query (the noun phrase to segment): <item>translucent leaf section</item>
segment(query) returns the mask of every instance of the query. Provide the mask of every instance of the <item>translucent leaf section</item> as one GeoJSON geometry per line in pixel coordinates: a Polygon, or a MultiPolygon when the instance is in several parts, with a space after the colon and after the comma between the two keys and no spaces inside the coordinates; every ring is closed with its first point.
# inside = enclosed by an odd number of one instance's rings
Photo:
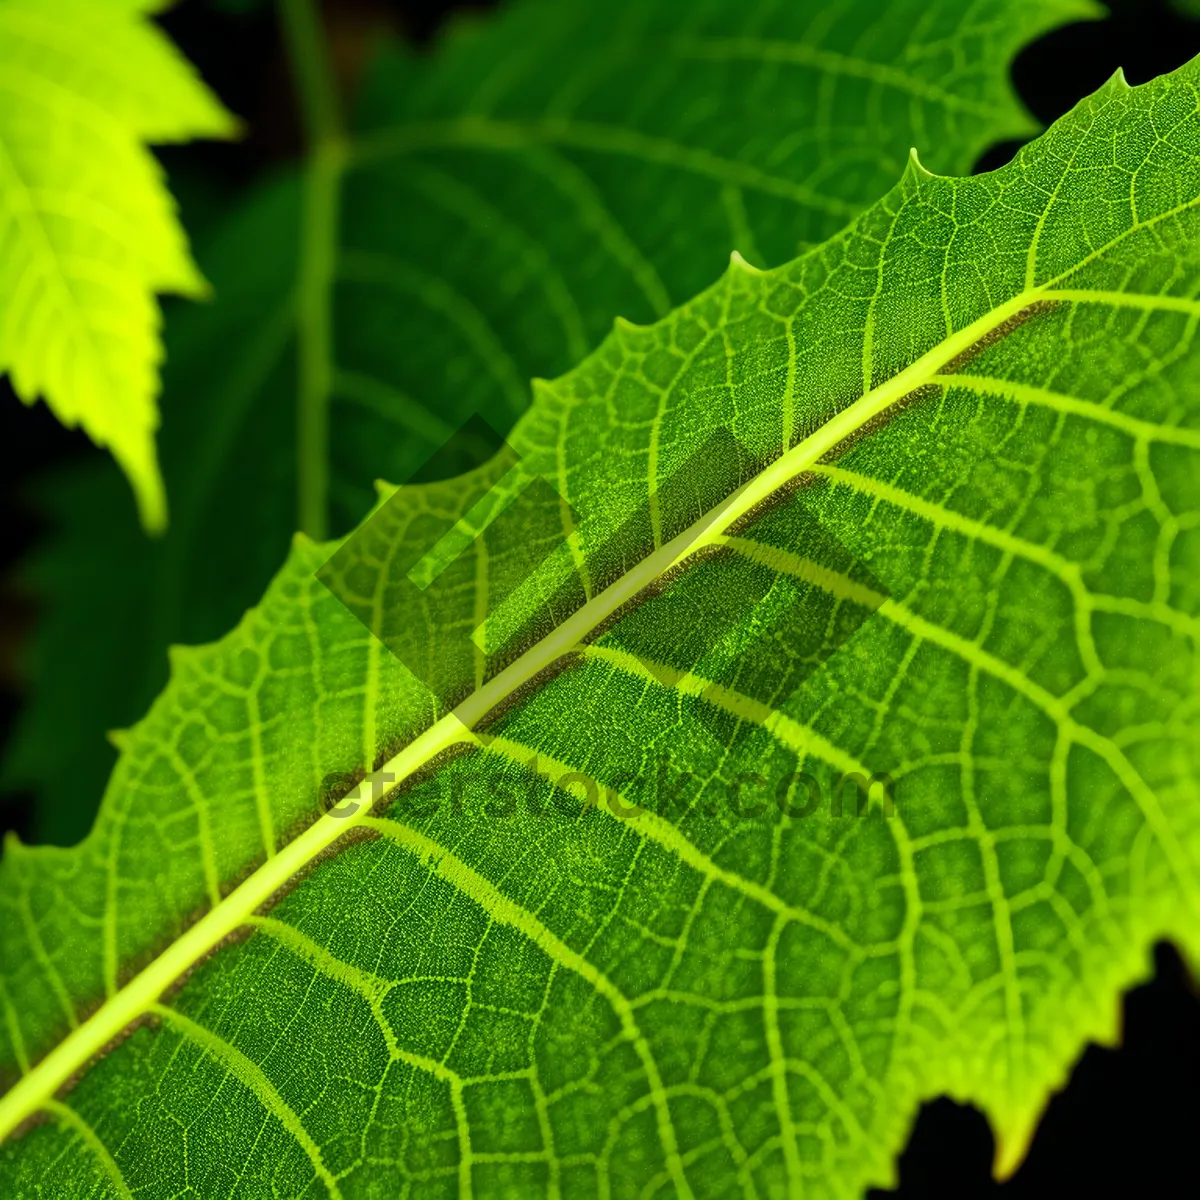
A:
{"type": "Polygon", "coordinates": [[[88,829],[114,757],[102,734],[140,718],[165,681],[164,647],[221,635],[263,592],[297,526],[295,396],[314,381],[297,369],[297,284],[311,261],[332,264],[304,303],[330,306],[328,409],[331,530],[348,531],[372,502],[374,479],[403,480],[475,410],[505,433],[528,403],[528,378],[563,373],[602,340],[615,316],[651,321],[711,283],[735,249],[760,266],[775,265],[831,235],[892,186],[913,144],[934,168],[965,175],[990,144],[1034,132],[1007,78],[1013,55],[1047,28],[1101,11],[1078,0],[849,0],[825,5],[664,0],[515,0],[473,24],[453,27],[431,55],[385,52],[368,78],[346,159],[322,185],[338,196],[339,222],[302,226],[300,188],[290,179],[253,194],[201,255],[217,299],[173,314],[165,379],[172,415],[160,438],[176,526],[160,547],[114,535],[128,523],[126,497],[101,471],[56,482],[45,498],[64,534],[31,579],[49,593],[33,705],[4,764],[7,783],[42,791],[42,838],[70,844],[88,829]],[[102,619],[112,636],[83,645],[77,631],[102,619]],[[87,596],[69,582],[96,559],[87,596]],[[58,748],[65,736],[78,748],[69,766],[58,748]]]}
{"type": "MultiPolygon", "coordinates": [[[[619,327],[578,369],[544,386],[509,440],[521,462],[577,513],[567,602],[548,624],[532,606],[525,648],[484,660],[476,687],[447,714],[313,575],[338,548],[301,541],[261,604],[221,643],[176,654],[173,680],[145,722],[130,731],[96,831],[77,851],[9,848],[0,871],[3,1050],[14,1084],[0,1101],[0,1176],[9,1191],[286,1196],[848,1196],[885,1182],[919,1100],[943,1092],[982,1105],[997,1127],[1000,1173],[1019,1162],[1041,1107],[1087,1039],[1114,1036],[1118,990],[1145,972],[1147,945],[1165,936],[1200,954],[1198,639],[1200,212],[1200,64],[1130,91],[1118,76],[999,171],[967,180],[932,176],[913,162],[898,186],[843,234],[771,273],[736,262],[716,285],[650,328],[619,327]],[[689,509],[668,484],[721,429],[740,447],[728,485],[689,509]],[[701,635],[731,610],[739,615],[716,640],[701,635]],[[850,635],[822,658],[828,630],[850,635]]],[[[458,604],[407,610],[409,637],[434,649],[455,623],[477,624],[503,594],[505,549],[480,538],[455,559],[458,604]]],[[[467,478],[403,491],[388,507],[396,560],[504,483],[486,466],[467,478]]]]}
{"type": "Polygon", "coordinates": [[[25,404],[43,397],[65,426],[81,425],[96,444],[109,448],[132,484],[144,526],[157,532],[166,526],[166,502],[155,451],[157,369],[162,356],[155,291],[202,295],[206,287],[190,256],[160,169],[144,145],[232,133],[233,121],[162,34],[144,16],[147,4],[130,0],[4,0],[0,5],[0,364],[25,404]]]}

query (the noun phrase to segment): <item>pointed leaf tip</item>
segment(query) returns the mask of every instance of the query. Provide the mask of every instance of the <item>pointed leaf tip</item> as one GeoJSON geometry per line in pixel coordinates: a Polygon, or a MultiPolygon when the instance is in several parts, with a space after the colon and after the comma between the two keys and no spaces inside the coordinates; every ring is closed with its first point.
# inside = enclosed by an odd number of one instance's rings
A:
{"type": "Polygon", "coordinates": [[[994,1118],[991,1123],[995,1132],[995,1148],[992,1166],[992,1174],[995,1181],[1001,1183],[1008,1181],[1022,1165],[1028,1155],[1041,1113],[1040,1108],[1036,1113],[1021,1120],[1018,1126],[1006,1130],[998,1127],[994,1118]]]}

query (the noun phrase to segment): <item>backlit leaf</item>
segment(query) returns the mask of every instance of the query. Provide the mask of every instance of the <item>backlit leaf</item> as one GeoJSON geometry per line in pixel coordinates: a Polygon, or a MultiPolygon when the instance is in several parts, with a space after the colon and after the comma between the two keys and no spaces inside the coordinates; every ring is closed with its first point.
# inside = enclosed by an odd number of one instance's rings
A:
{"type": "Polygon", "coordinates": [[[719,282],[651,327],[618,326],[573,372],[543,385],[509,439],[514,455],[458,480],[402,488],[323,569],[393,642],[393,656],[315,576],[337,548],[301,538],[261,604],[221,643],[176,652],[169,687],[129,734],[94,833],[75,851],[9,845],[0,872],[3,1061],[19,1080],[0,1101],[1,1178],[10,1194],[269,1196],[847,1196],[893,1178],[892,1163],[921,1098],[944,1093],[979,1104],[995,1123],[1001,1172],[1019,1162],[1040,1109],[1087,1039],[1114,1036],[1118,991],[1145,972],[1147,945],[1164,935],[1200,952],[1200,663],[1200,355],[1200,62],[1131,91],[1118,76],[1000,170],[970,179],[931,176],[913,160],[898,186],[844,233],[770,273],[735,262],[719,282]],[[529,486],[512,504],[397,613],[385,602],[445,529],[492,495],[529,486]],[[858,815],[834,781],[885,773],[894,781],[894,812],[858,815]],[[496,651],[467,657],[473,679],[426,663],[483,623],[496,651]],[[337,781],[379,768],[353,792],[337,781]]]}
{"type": "Polygon", "coordinates": [[[160,168],[145,145],[232,134],[234,122],[161,32],[146,19],[147,0],[1,0],[0,5],[0,366],[25,404],[43,398],[65,426],[81,425],[96,444],[108,447],[133,486],[143,526],[158,533],[166,526],[166,500],[156,455],[158,368],[162,354],[155,292],[204,295],[207,287],[191,258],[160,168]]]}

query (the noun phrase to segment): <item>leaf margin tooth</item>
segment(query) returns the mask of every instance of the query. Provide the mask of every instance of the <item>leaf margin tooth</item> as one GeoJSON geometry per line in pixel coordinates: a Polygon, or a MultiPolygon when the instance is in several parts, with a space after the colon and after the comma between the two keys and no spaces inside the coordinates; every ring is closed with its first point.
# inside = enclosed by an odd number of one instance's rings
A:
{"type": "Polygon", "coordinates": [[[735,248],[730,253],[730,269],[754,276],[761,276],[769,273],[749,261],[735,248]]]}
{"type": "Polygon", "coordinates": [[[618,314],[613,318],[612,327],[613,331],[619,334],[631,334],[636,335],[643,334],[654,326],[650,324],[640,324],[618,314]]]}
{"type": "Polygon", "coordinates": [[[128,727],[106,730],[104,735],[107,742],[120,753],[124,753],[131,745],[131,731],[128,727]]]}

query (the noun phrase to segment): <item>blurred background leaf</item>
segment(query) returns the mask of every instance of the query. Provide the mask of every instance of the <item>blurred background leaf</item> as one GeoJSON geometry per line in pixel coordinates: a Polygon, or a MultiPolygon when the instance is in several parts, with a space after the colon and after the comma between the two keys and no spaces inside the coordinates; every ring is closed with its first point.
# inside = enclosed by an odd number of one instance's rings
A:
{"type": "Polygon", "coordinates": [[[0,289],[0,364],[17,396],[28,406],[42,398],[64,425],[82,427],[96,444],[110,450],[134,489],[141,521],[150,532],[161,532],[167,521],[167,504],[155,449],[160,341],[156,291],[199,297],[207,292],[148,144],[233,135],[237,125],[166,36],[144,14],[142,4],[68,0],[5,0],[0,6],[0,289]]]}

